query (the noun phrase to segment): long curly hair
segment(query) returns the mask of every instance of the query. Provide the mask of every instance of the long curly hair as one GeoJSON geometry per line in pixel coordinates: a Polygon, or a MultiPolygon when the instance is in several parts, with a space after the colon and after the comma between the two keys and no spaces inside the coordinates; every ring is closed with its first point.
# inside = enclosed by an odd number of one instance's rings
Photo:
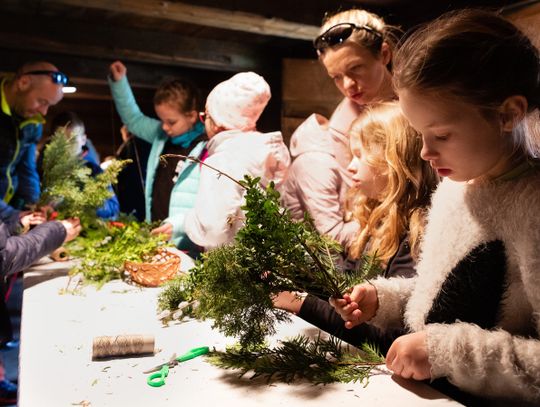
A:
{"type": "Polygon", "coordinates": [[[397,102],[385,102],[368,106],[353,123],[349,131],[351,138],[359,141],[367,153],[367,162],[375,168],[378,173],[387,175],[387,182],[380,199],[368,199],[360,190],[354,188],[350,191],[349,200],[352,204],[353,215],[360,225],[360,231],[356,240],[351,244],[350,256],[357,259],[364,253],[372,255],[376,253],[381,262],[387,263],[396,253],[403,237],[408,234],[412,257],[417,258],[427,210],[430,203],[430,197],[439,182],[439,177],[428,162],[421,159],[420,154],[422,146],[421,136],[410,125],[402,114],[397,102]]]}

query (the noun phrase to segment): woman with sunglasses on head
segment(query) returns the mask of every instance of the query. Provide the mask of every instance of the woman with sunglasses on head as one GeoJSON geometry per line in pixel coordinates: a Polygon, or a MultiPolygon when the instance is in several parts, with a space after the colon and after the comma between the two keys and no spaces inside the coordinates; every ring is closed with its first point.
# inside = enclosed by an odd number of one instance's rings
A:
{"type": "Polygon", "coordinates": [[[111,63],[109,83],[116,108],[122,120],[131,133],[152,145],[148,158],[145,188],[146,221],[162,221],[161,225],[151,232],[165,235],[181,250],[187,251],[191,256],[196,257],[200,254],[201,248],[193,243],[186,234],[183,226],[186,213],[193,207],[199,185],[200,165],[194,162],[180,159],[179,155],[203,158],[207,141],[204,126],[199,120],[198,112],[199,102],[199,91],[191,82],[179,79],[166,82],[159,86],[154,96],[154,107],[159,120],[144,115],[138,107],[127,79],[127,69],[121,61],[111,63]]]}
{"type": "Polygon", "coordinates": [[[295,160],[289,170],[289,174],[283,192],[283,205],[289,209],[294,218],[301,219],[306,211],[311,216],[318,231],[335,239],[341,244],[346,252],[357,234],[359,227],[355,221],[347,221],[345,214],[345,198],[347,190],[352,184],[351,176],[346,169],[352,157],[349,148],[348,128],[363,109],[371,103],[396,99],[392,88],[390,66],[394,47],[396,40],[392,28],[385,24],[381,18],[364,10],[353,9],[341,12],[326,18],[314,43],[320,60],[340,91],[345,97],[336,109],[329,121],[320,115],[311,115],[295,132],[291,140],[291,153],[295,160]]]}

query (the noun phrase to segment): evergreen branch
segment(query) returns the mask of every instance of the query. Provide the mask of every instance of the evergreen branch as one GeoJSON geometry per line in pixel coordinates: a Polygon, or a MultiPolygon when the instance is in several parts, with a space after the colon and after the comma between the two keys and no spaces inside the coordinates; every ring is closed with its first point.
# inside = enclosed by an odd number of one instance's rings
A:
{"type": "MultiPolygon", "coordinates": [[[[301,291],[324,297],[341,295],[361,273],[352,273],[353,278],[335,267],[334,258],[340,254],[339,244],[317,233],[308,221],[295,222],[291,220],[289,212],[279,206],[279,194],[271,183],[264,191],[259,185],[259,180],[246,177],[241,182],[246,185],[245,204],[241,207],[245,212],[245,221],[232,244],[218,248],[203,254],[202,258],[190,272],[189,289],[190,300],[199,300],[199,306],[195,312],[199,318],[212,318],[214,326],[226,334],[238,337],[241,345],[251,349],[264,341],[265,336],[275,333],[275,322],[288,320],[288,314],[273,307],[272,298],[282,291],[301,291]]],[[[176,300],[169,310],[174,311],[180,301],[185,300],[180,292],[175,292],[176,300]]],[[[171,286],[163,290],[179,291],[171,286]]],[[[370,267],[377,263],[371,261],[370,267]]]]}
{"type": "Polygon", "coordinates": [[[114,160],[106,170],[94,177],[91,170],[78,155],[76,149],[76,141],[73,135],[68,133],[65,127],[60,127],[55,132],[46,146],[43,153],[43,161],[42,194],[38,206],[52,205],[58,211],[60,218],[79,217],[84,227],[91,223],[96,216],[95,212],[114,194],[110,186],[116,184],[119,173],[130,160],[114,160]]]}
{"type": "Polygon", "coordinates": [[[252,372],[251,379],[259,377],[266,377],[268,382],[275,380],[289,383],[296,379],[306,379],[316,384],[323,383],[360,381],[366,383],[373,368],[384,363],[384,358],[369,345],[353,350],[349,345],[345,346],[342,342],[334,337],[325,340],[319,336],[313,340],[301,335],[294,338],[283,341],[277,347],[270,349],[262,346],[248,351],[240,347],[230,347],[224,352],[212,351],[209,357],[210,363],[223,368],[240,370],[240,377],[252,372]]]}

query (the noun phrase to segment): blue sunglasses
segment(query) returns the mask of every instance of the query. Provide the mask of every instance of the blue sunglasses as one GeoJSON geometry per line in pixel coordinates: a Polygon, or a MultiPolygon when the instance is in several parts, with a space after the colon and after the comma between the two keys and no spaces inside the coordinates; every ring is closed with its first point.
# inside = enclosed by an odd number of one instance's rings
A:
{"type": "Polygon", "coordinates": [[[68,84],[69,79],[68,79],[67,75],[59,71],[43,70],[37,70],[35,71],[31,71],[23,73],[20,75],[44,75],[49,76],[54,84],[60,84],[64,86],[68,84]]]}

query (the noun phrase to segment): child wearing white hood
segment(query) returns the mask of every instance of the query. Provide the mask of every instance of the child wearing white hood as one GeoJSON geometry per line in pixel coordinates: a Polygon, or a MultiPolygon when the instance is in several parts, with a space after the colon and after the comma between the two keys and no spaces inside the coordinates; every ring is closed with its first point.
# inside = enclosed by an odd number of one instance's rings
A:
{"type": "MultiPolygon", "coordinates": [[[[274,181],[278,187],[283,180],[290,162],[290,155],[280,132],[260,133],[256,128],[256,123],[271,97],[269,85],[261,76],[252,72],[242,72],[217,85],[208,95],[205,112],[200,116],[204,121],[207,135],[210,140],[207,146],[208,156],[205,163],[238,180],[244,179],[244,175],[260,177],[262,186],[266,186],[270,181],[274,181]]],[[[203,164],[201,171],[199,188],[194,207],[186,217],[184,226],[187,234],[192,241],[207,249],[230,243],[242,225],[244,217],[241,207],[243,203],[244,190],[237,184],[203,164]]]]}

